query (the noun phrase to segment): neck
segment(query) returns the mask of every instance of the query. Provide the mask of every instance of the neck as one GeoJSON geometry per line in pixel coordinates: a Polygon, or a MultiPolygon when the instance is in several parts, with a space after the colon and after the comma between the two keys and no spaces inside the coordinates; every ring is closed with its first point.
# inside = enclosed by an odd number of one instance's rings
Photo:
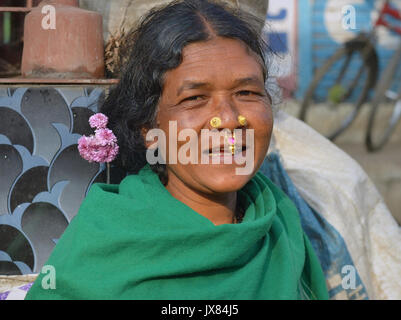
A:
{"type": "Polygon", "coordinates": [[[218,225],[230,223],[233,223],[235,215],[237,200],[237,192],[232,192],[217,194],[199,192],[190,188],[173,174],[170,173],[168,183],[166,187],[167,189],[173,197],[182,202],[211,221],[214,225],[218,225]]]}

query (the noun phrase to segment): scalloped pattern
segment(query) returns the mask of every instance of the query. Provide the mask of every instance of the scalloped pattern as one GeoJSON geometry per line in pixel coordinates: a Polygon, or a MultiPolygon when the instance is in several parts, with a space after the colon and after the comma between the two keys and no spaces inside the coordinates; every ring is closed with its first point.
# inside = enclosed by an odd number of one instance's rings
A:
{"type": "Polygon", "coordinates": [[[97,87],[33,87],[0,89],[0,273],[9,275],[38,273],[48,258],[57,241],[76,214],[92,182],[104,181],[104,166],[96,163],[89,163],[80,157],[77,147],[77,142],[81,135],[93,133],[87,121],[97,110],[104,97],[104,89],[97,87]]]}

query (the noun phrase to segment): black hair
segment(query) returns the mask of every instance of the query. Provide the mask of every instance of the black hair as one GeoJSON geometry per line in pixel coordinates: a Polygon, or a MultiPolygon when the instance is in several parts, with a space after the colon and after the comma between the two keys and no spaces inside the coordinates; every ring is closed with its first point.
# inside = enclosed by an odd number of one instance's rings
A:
{"type": "MultiPolygon", "coordinates": [[[[217,36],[240,40],[262,60],[265,82],[267,77],[267,72],[265,68],[267,47],[262,38],[256,24],[261,22],[257,18],[216,1],[206,0],[176,0],[162,7],[153,8],[128,35],[127,40],[129,55],[122,69],[119,83],[111,90],[100,111],[109,117],[108,128],[112,129],[117,138],[120,149],[120,153],[114,163],[128,172],[136,174],[146,163],[146,150],[144,138],[142,134],[144,128],[154,128],[158,104],[163,88],[163,77],[166,72],[179,66],[182,60],[182,52],[184,47],[191,43],[205,41],[217,36]]],[[[167,184],[167,173],[165,165],[158,164],[150,166],[158,175],[163,184],[167,184]]]]}

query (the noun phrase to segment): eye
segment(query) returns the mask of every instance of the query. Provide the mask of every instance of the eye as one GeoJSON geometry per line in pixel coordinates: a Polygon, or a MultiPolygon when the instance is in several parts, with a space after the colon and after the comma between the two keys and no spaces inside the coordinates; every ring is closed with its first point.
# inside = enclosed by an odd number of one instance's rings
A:
{"type": "Polygon", "coordinates": [[[243,91],[239,91],[237,94],[240,96],[254,96],[252,95],[262,96],[262,94],[258,92],[254,91],[246,90],[241,90],[243,91]]]}
{"type": "Polygon", "coordinates": [[[199,101],[203,99],[205,97],[200,95],[199,95],[197,96],[193,96],[183,99],[182,102],[189,101],[199,101]]]}
{"type": "Polygon", "coordinates": [[[240,95],[247,96],[253,94],[251,93],[253,92],[244,90],[237,93],[240,95]]]}

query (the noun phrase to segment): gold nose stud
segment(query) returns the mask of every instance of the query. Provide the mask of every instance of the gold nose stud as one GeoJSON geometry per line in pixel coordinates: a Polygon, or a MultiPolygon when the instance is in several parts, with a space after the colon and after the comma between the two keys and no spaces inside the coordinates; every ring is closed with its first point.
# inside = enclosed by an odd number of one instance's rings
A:
{"type": "Polygon", "coordinates": [[[238,121],[241,126],[245,126],[247,125],[247,121],[246,117],[245,117],[241,115],[238,116],[238,121]]]}
{"type": "Polygon", "coordinates": [[[221,119],[218,117],[213,117],[210,121],[210,125],[214,128],[219,128],[221,125],[221,119]]]}

